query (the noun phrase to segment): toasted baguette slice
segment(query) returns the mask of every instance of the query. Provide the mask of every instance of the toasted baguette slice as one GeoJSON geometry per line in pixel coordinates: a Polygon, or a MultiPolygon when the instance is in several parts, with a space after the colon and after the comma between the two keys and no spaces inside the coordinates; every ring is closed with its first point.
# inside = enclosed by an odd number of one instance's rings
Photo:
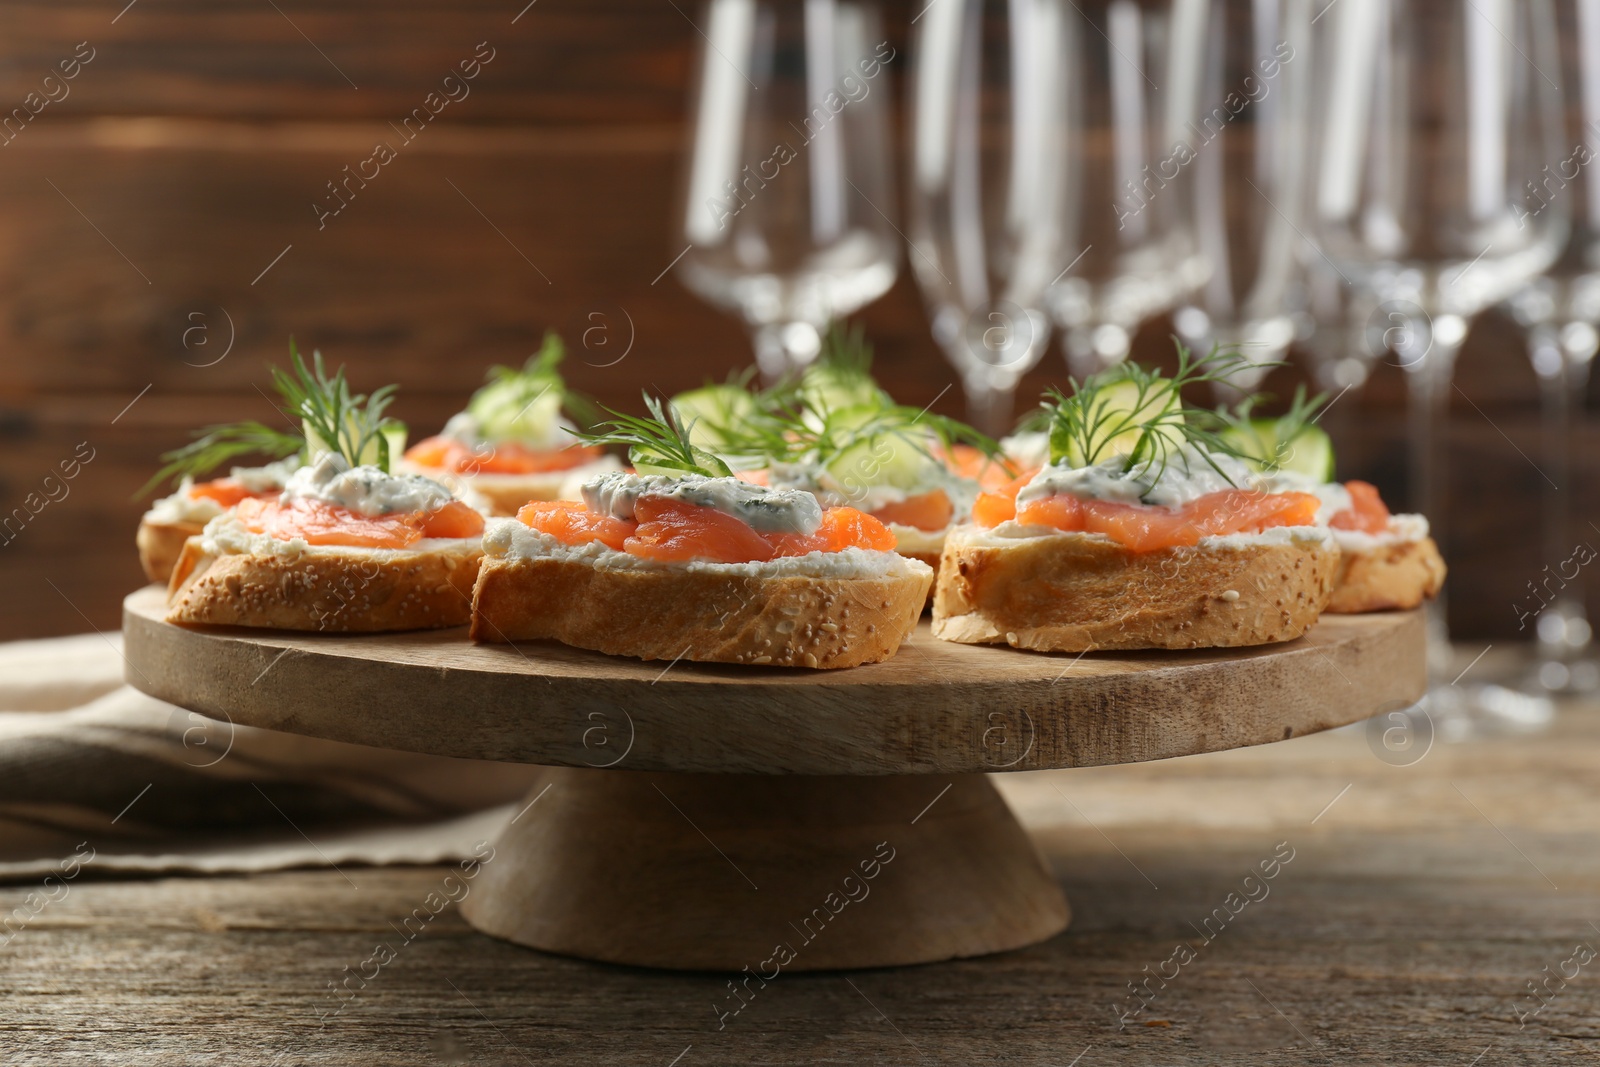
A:
{"type": "Polygon", "coordinates": [[[1341,538],[1341,558],[1333,594],[1325,610],[1330,613],[1345,614],[1412,609],[1439,593],[1446,574],[1446,566],[1432,537],[1424,536],[1418,539],[1355,546],[1341,538]]]}
{"type": "Polygon", "coordinates": [[[931,568],[912,560],[899,562],[881,577],[817,577],[741,565],[596,567],[591,559],[550,556],[497,558],[492,554],[484,560],[474,592],[471,636],[482,643],[551,638],[577,647],[650,660],[688,660],[793,667],[842,668],[891,658],[916,625],[933,579],[931,568]]]}
{"type": "Polygon", "coordinates": [[[1100,649],[1175,649],[1246,646],[1285,641],[1298,637],[1315,621],[1331,594],[1340,555],[1329,534],[1316,528],[1295,528],[1296,536],[1212,538],[1194,547],[1131,553],[1108,538],[1090,534],[1055,532],[1009,537],[971,525],[951,533],[940,566],[933,611],[934,636],[962,643],[1005,643],[1024,650],[1077,652],[1100,649]]]}
{"type": "Polygon", "coordinates": [[[298,631],[379,632],[464,626],[469,620],[472,588],[482,554],[478,538],[422,541],[417,548],[379,549],[313,545],[300,551],[226,551],[202,536],[188,539],[170,578],[167,622],[182,624],[236,625],[298,631]]]}
{"type": "Polygon", "coordinates": [[[175,522],[152,521],[148,515],[141,519],[136,536],[136,542],[142,568],[151,582],[166,584],[189,538],[200,535],[204,527],[203,523],[179,521],[175,522]]]}

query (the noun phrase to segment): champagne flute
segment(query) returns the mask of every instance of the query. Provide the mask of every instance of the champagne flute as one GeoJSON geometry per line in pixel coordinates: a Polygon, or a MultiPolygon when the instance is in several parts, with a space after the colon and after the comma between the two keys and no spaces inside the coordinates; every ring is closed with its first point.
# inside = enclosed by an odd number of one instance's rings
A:
{"type": "Polygon", "coordinates": [[[1600,173],[1595,166],[1600,159],[1600,9],[1592,0],[1561,0],[1557,12],[1563,43],[1562,83],[1569,90],[1564,157],[1548,163],[1524,208],[1535,217],[1560,197],[1572,217],[1569,238],[1557,261],[1507,302],[1507,309],[1526,330],[1528,354],[1540,385],[1541,417],[1542,572],[1523,595],[1518,609],[1520,630],[1533,624],[1538,658],[1531,682],[1536,691],[1585,692],[1600,688],[1600,665],[1581,592],[1572,580],[1595,551],[1588,531],[1574,528],[1571,501],[1577,490],[1572,453],[1572,430],[1600,340],[1600,173]]]}
{"type": "Polygon", "coordinates": [[[1145,319],[1171,309],[1184,293],[1205,281],[1209,267],[1197,246],[1190,199],[1172,187],[1193,157],[1195,102],[1192,83],[1203,59],[1205,3],[1192,0],[1087,0],[1077,5],[1081,26],[1067,39],[1073,50],[1065,74],[1068,120],[1072,123],[1065,186],[1064,243],[1072,265],[1049,289],[1049,304],[1071,372],[1081,378],[1127,358],[1134,332],[1145,319]]]}
{"type": "Polygon", "coordinates": [[[1061,215],[1069,133],[1065,79],[1074,36],[1087,31],[1065,0],[936,0],[918,15],[913,30],[911,151],[911,262],[930,314],[933,335],[963,380],[971,422],[989,433],[1009,430],[1020,375],[1038,362],[1048,342],[1050,324],[1044,309],[1046,289],[1064,269],[1061,215]]]}
{"type": "MultiPolygon", "coordinates": [[[[1391,347],[1408,373],[1410,504],[1428,516],[1449,558],[1444,456],[1439,446],[1456,358],[1474,315],[1515,292],[1553,262],[1568,234],[1567,206],[1559,199],[1534,216],[1525,207],[1526,190],[1548,162],[1562,158],[1562,96],[1555,24],[1549,0],[1341,0],[1325,9],[1316,28],[1316,59],[1322,71],[1312,233],[1319,249],[1345,278],[1371,295],[1376,306],[1367,327],[1376,351],[1391,347]]],[[[1508,702],[1504,691],[1473,696],[1453,684],[1442,601],[1432,614],[1430,709],[1455,723],[1548,717],[1548,707],[1508,702]]]]}
{"type": "Polygon", "coordinates": [[[896,277],[901,237],[893,222],[889,67],[898,56],[884,35],[875,0],[708,0],[702,22],[704,43],[694,97],[682,233],[687,246],[674,265],[683,284],[709,303],[740,315],[751,329],[758,366],[770,382],[792,373],[816,358],[827,323],[848,315],[887,292],[896,277]]]}
{"type": "Polygon", "coordinates": [[[1253,389],[1295,338],[1303,207],[1308,177],[1307,153],[1311,66],[1308,44],[1312,18],[1308,0],[1201,0],[1194,33],[1203,44],[1202,61],[1192,65],[1188,91],[1198,101],[1197,118],[1190,121],[1193,160],[1186,169],[1200,251],[1211,267],[1206,281],[1192,291],[1174,316],[1174,325],[1187,344],[1203,352],[1215,344],[1236,347],[1257,366],[1218,386],[1225,399],[1253,389]]]}

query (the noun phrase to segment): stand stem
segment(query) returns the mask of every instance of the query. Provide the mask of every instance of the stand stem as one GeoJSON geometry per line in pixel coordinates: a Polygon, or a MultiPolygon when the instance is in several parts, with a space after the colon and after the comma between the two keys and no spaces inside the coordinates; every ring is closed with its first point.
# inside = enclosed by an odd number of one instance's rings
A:
{"type": "Polygon", "coordinates": [[[614,963],[775,976],[776,971],[877,967],[968,957],[1022,947],[1051,937],[1065,927],[1070,915],[1059,888],[1026,834],[983,774],[946,777],[815,777],[659,773],[549,768],[535,784],[523,813],[506,828],[462,908],[467,921],[489,934],[535,948],[614,963]]]}

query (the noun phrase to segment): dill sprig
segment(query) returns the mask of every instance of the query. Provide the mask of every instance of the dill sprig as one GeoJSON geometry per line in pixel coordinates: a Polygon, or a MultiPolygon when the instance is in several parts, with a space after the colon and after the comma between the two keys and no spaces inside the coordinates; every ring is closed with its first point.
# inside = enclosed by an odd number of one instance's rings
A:
{"type": "Polygon", "coordinates": [[[733,472],[721,458],[692,444],[689,433],[693,420],[686,426],[670,406],[645,392],[644,399],[650,417],[630,415],[607,408],[603,409],[610,417],[578,435],[589,445],[627,445],[630,462],[636,467],[647,466],[709,477],[729,477],[733,472]]]}
{"type": "Polygon", "coordinates": [[[1082,380],[1070,379],[1072,395],[1051,388],[1042,404],[1048,416],[1052,462],[1068,460],[1079,466],[1093,466],[1119,457],[1122,474],[1141,467],[1154,479],[1160,478],[1172,454],[1191,444],[1196,445],[1209,466],[1226,477],[1212,458],[1213,453],[1239,457],[1239,449],[1220,435],[1227,422],[1214,411],[1185,407],[1181,394],[1184,388],[1201,384],[1226,383],[1243,370],[1262,367],[1236,350],[1214,346],[1207,355],[1196,358],[1183,343],[1177,341],[1178,365],[1172,377],[1127,361],[1082,380]]]}
{"type": "Polygon", "coordinates": [[[387,474],[390,470],[391,458],[386,430],[400,426],[399,421],[384,417],[384,412],[393,399],[398,386],[386,384],[369,395],[352,393],[342,364],[331,378],[326,374],[320,351],[314,351],[312,367],[308,369],[291,337],[290,346],[292,374],[279,368],[272,368],[273,384],[286,402],[288,414],[303,420],[309,431],[307,444],[309,449],[312,440],[339,454],[353,467],[361,465],[370,445],[376,447],[376,465],[387,474]]]}
{"type": "Polygon", "coordinates": [[[858,323],[848,327],[840,321],[834,321],[823,339],[816,364],[840,375],[869,378],[873,359],[873,348],[866,339],[864,327],[858,323]]]}
{"type": "Polygon", "coordinates": [[[186,477],[197,479],[243,456],[267,456],[276,461],[304,449],[304,438],[299,434],[279,430],[256,421],[246,421],[241,423],[211,425],[195,432],[193,441],[179,448],[162,454],[165,464],[135,495],[135,499],[146,496],[169,478],[175,488],[186,477]]]}

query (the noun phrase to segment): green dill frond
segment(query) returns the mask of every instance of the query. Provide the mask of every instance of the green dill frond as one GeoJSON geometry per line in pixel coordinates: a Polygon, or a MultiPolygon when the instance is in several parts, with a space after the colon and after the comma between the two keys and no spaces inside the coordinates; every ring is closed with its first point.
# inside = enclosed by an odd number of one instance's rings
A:
{"type": "Polygon", "coordinates": [[[162,454],[165,464],[134,496],[141,499],[169,479],[175,488],[186,477],[197,479],[243,456],[263,456],[278,460],[301,451],[305,440],[299,434],[278,430],[255,420],[231,424],[212,425],[194,433],[195,440],[179,448],[162,454]]]}
{"type": "Polygon", "coordinates": [[[1188,445],[1199,446],[1208,464],[1222,474],[1210,454],[1238,455],[1238,448],[1220,435],[1227,422],[1213,411],[1186,407],[1181,392],[1188,386],[1228,382],[1243,370],[1261,367],[1235,350],[1216,347],[1198,359],[1182,342],[1177,342],[1178,366],[1170,377],[1132,362],[1121,363],[1080,382],[1072,378],[1072,395],[1050,389],[1042,406],[1047,416],[1052,461],[1090,467],[1119,458],[1122,473],[1144,466],[1158,479],[1172,455],[1188,445]]]}
{"type": "Polygon", "coordinates": [[[352,393],[342,364],[331,378],[326,373],[320,351],[313,351],[312,367],[308,368],[291,337],[290,346],[292,373],[273,367],[272,372],[275,387],[286,403],[288,414],[302,420],[307,430],[308,449],[320,446],[339,454],[353,467],[362,465],[364,457],[373,456],[371,462],[386,473],[390,471],[391,460],[388,433],[403,426],[398,421],[383,416],[397,389],[394,384],[383,386],[369,395],[352,393]]]}
{"type": "Polygon", "coordinates": [[[562,379],[557,369],[566,356],[564,343],[559,334],[552,330],[547,330],[542,340],[540,349],[530,356],[521,369],[499,365],[491,367],[485,377],[491,382],[510,382],[535,394],[550,386],[562,387],[562,379]]]}
{"type": "Polygon", "coordinates": [[[858,323],[848,327],[842,322],[837,320],[832,323],[823,339],[816,364],[837,373],[870,378],[873,355],[872,345],[866,340],[864,327],[858,323]]]}
{"type": "Polygon", "coordinates": [[[685,425],[672,408],[646,393],[643,397],[650,417],[633,416],[607,408],[603,409],[610,418],[598,423],[592,430],[578,434],[588,444],[607,446],[627,446],[630,461],[636,469],[646,470],[652,468],[687,474],[697,474],[709,477],[729,477],[733,472],[721,458],[692,444],[688,432],[693,423],[685,425]]]}

